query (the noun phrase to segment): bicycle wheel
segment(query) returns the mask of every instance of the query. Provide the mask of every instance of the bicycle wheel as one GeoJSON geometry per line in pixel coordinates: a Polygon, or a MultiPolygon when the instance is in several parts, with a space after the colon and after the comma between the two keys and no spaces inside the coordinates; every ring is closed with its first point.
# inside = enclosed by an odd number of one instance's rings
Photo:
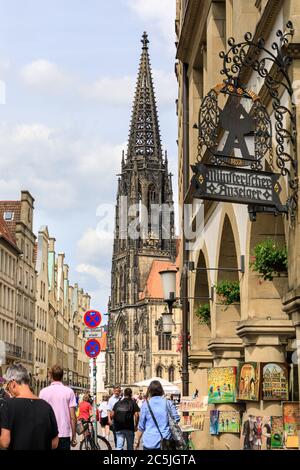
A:
{"type": "Polygon", "coordinates": [[[86,438],[82,441],[81,440],[80,446],[80,450],[93,450],[90,439],[86,438]]]}
{"type": "Polygon", "coordinates": [[[101,436],[97,435],[97,443],[100,451],[101,450],[112,450],[112,449],[111,445],[107,439],[101,436]]]}

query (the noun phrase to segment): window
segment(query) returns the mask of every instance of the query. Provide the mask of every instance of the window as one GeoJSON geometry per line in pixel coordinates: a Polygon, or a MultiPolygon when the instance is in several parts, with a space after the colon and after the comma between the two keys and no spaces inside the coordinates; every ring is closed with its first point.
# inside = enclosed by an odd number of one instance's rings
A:
{"type": "Polygon", "coordinates": [[[3,217],[5,221],[13,221],[14,217],[14,212],[10,211],[6,211],[5,213],[4,211],[4,215],[3,217]]]}
{"type": "Polygon", "coordinates": [[[174,382],[174,368],[175,367],[171,366],[168,371],[168,378],[169,382],[174,382]]]}
{"type": "Polygon", "coordinates": [[[170,350],[172,349],[171,338],[171,333],[159,333],[158,338],[158,349],[161,350],[170,350]]]}
{"type": "Polygon", "coordinates": [[[156,369],[156,375],[158,378],[162,378],[162,375],[163,371],[162,366],[158,366],[156,369]]]}

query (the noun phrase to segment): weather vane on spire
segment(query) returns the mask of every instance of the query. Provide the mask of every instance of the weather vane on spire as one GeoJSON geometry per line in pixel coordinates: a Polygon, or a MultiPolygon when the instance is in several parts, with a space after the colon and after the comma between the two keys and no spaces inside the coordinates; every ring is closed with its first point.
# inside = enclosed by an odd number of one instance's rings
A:
{"type": "Polygon", "coordinates": [[[149,39],[148,41],[148,36],[146,32],[144,32],[142,38],[141,43],[142,41],[143,47],[143,48],[147,49],[148,47],[149,39]]]}

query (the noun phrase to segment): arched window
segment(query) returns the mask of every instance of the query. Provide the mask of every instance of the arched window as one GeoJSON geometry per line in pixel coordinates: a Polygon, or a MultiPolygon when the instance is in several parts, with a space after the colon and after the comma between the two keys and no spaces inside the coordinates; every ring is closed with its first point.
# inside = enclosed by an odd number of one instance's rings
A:
{"type": "Polygon", "coordinates": [[[169,382],[174,382],[174,367],[172,366],[170,366],[168,372],[169,382]]]}
{"type": "Polygon", "coordinates": [[[162,366],[157,366],[156,371],[156,376],[160,378],[162,378],[163,371],[162,366]]]}

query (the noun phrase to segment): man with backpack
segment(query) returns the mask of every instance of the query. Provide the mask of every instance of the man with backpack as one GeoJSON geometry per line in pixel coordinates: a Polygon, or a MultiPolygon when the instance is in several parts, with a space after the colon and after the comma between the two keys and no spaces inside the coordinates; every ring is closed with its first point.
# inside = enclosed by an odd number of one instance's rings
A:
{"type": "Polygon", "coordinates": [[[137,427],[139,415],[140,410],[135,400],[132,399],[132,391],[129,387],[124,390],[124,398],[115,403],[112,412],[112,416],[114,424],[114,429],[116,433],[116,442],[117,440],[116,450],[124,450],[125,439],[127,443],[127,450],[133,450],[134,438],[134,434],[137,427]]]}

